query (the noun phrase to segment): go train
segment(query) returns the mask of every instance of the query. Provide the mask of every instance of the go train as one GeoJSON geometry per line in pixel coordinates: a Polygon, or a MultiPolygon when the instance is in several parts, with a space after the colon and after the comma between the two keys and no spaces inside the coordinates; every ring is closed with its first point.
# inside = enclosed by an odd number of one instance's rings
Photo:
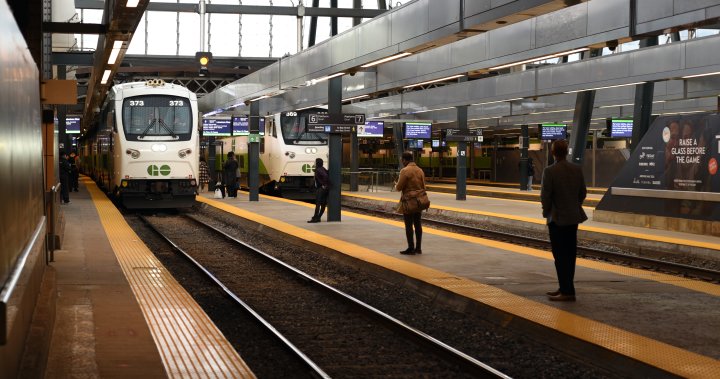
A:
{"type": "MultiPolygon", "coordinates": [[[[329,148],[328,143],[328,135],[324,133],[314,133],[308,132],[306,118],[308,114],[315,113],[328,112],[324,109],[309,109],[302,111],[294,111],[278,113],[264,118],[264,132],[261,136],[260,143],[260,192],[266,194],[299,200],[314,199],[315,194],[314,183],[314,171],[316,158],[323,158],[324,166],[328,167],[329,148]]],[[[226,153],[232,151],[236,154],[242,174],[241,185],[247,187],[248,169],[248,135],[222,138],[222,151],[226,153]]]]}
{"type": "Polygon", "coordinates": [[[120,84],[112,88],[101,110],[99,124],[94,133],[81,142],[81,169],[88,174],[104,189],[128,209],[147,208],[180,208],[192,206],[195,202],[199,161],[199,139],[197,99],[195,94],[186,88],[159,80],[120,84]]]}

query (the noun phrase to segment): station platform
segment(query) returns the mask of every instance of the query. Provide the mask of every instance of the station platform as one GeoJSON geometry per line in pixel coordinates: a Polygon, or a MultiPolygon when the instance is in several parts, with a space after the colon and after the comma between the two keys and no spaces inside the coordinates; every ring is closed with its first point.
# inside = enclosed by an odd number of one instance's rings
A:
{"type": "MultiPolygon", "coordinates": [[[[534,191],[523,191],[516,187],[489,185],[478,183],[468,182],[466,186],[466,195],[508,199],[534,201],[540,202],[540,189],[539,185],[533,185],[534,191]]],[[[427,191],[456,194],[457,190],[455,182],[428,182],[426,185],[427,191]]],[[[602,198],[605,191],[593,190],[589,189],[587,196],[583,204],[586,206],[596,206],[602,198]]]]}
{"type": "MultiPolygon", "coordinates": [[[[313,204],[262,196],[258,202],[250,202],[246,193],[240,192],[237,199],[213,199],[209,192],[197,197],[198,201],[258,224],[261,229],[288,236],[311,246],[342,254],[407,278],[407,285],[422,291],[438,301],[450,302],[462,310],[476,309],[505,326],[512,325],[543,330],[539,334],[551,339],[553,345],[567,345],[578,351],[587,349],[589,356],[598,358],[598,364],[607,367],[628,367],[633,376],[652,377],[660,372],[667,376],[704,378],[717,377],[720,368],[720,285],[578,258],[576,276],[577,302],[549,302],[544,292],[557,289],[554,265],[550,252],[446,232],[425,227],[421,255],[405,256],[398,253],[405,248],[404,225],[400,222],[342,211],[342,222],[307,223],[313,212],[313,204]],[[658,372],[644,371],[649,366],[658,372]]],[[[452,195],[431,193],[432,208],[453,207],[467,211],[478,209],[508,211],[508,202],[516,202],[523,215],[512,216],[534,224],[539,218],[539,204],[507,200],[479,198],[457,204],[452,195]]],[[[374,201],[397,202],[398,193],[343,194],[343,203],[349,198],[374,197],[374,201]]],[[[720,240],[703,242],[720,250],[720,240]]],[[[639,230],[631,232],[639,235],[652,230],[639,230]]],[[[648,241],[657,238],[646,233],[648,241]]],[[[585,228],[600,228],[592,223],[585,228]]],[[[684,235],[688,241],[695,236],[684,235]]],[[[609,228],[604,233],[616,233],[609,228]]]]}
{"type": "MultiPolygon", "coordinates": [[[[56,300],[53,330],[44,378],[255,378],[239,355],[193,299],[174,279],[137,236],[111,201],[89,179],[83,178],[80,184],[80,191],[70,193],[71,203],[60,206],[66,220],[65,235],[62,250],[55,250],[53,260],[48,269],[54,273],[55,281],[54,289],[56,300]]],[[[52,322],[53,316],[44,321],[52,322]]]]}
{"type": "MultiPolygon", "coordinates": [[[[708,235],[697,234],[593,221],[594,206],[583,206],[589,219],[579,226],[578,239],[617,244],[637,253],[651,252],[655,255],[660,254],[681,254],[689,259],[698,258],[716,261],[720,261],[720,237],[708,235]]],[[[430,213],[461,221],[485,222],[512,228],[519,228],[547,233],[546,221],[543,217],[539,197],[540,191],[533,191],[528,195],[527,191],[505,188],[500,191],[508,193],[525,193],[532,198],[523,200],[490,196],[467,195],[465,200],[456,200],[454,192],[438,192],[430,190],[431,207],[430,213]]],[[[400,194],[390,191],[376,192],[343,192],[343,204],[367,206],[376,209],[391,211],[397,204],[400,194]]],[[[587,195],[599,199],[600,195],[587,195]]]]}

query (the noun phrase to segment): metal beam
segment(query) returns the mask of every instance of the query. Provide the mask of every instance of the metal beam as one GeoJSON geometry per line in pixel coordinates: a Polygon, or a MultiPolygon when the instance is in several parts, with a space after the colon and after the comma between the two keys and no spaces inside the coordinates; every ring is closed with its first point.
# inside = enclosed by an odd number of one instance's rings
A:
{"type": "MultiPolygon", "coordinates": [[[[236,5],[206,4],[206,13],[231,14],[258,15],[277,15],[298,16],[298,7],[275,6],[236,5]]],[[[373,18],[385,12],[386,10],[342,8],[331,8],[305,7],[305,16],[330,17],[350,17],[373,18]]],[[[167,3],[152,2],[147,7],[147,11],[178,12],[198,13],[197,4],[189,4],[167,3]]],[[[105,1],[99,0],[75,0],[75,7],[78,9],[103,9],[105,1]]]]}
{"type": "Polygon", "coordinates": [[[53,52],[51,61],[53,65],[63,65],[86,66],[92,66],[94,53],[86,52],[53,52]]]}
{"type": "Polygon", "coordinates": [[[46,33],[73,34],[104,34],[107,29],[105,25],[101,24],[79,23],[53,22],[43,22],[43,32],[46,33]]]}

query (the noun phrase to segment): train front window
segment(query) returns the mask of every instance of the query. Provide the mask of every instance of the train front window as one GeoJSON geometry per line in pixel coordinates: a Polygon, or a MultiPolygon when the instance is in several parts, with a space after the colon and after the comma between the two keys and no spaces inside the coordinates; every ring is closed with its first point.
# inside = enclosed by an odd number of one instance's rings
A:
{"type": "Polygon", "coordinates": [[[281,120],[281,125],[280,125],[283,137],[287,144],[306,145],[323,145],[327,144],[327,133],[313,133],[307,132],[305,118],[304,116],[289,116],[281,115],[280,122],[281,120]]]}
{"type": "Polygon", "coordinates": [[[167,139],[174,140],[189,140],[192,132],[192,119],[190,103],[188,99],[183,97],[159,95],[149,95],[145,96],[137,96],[124,99],[122,108],[123,126],[127,140],[163,140],[167,139]]]}

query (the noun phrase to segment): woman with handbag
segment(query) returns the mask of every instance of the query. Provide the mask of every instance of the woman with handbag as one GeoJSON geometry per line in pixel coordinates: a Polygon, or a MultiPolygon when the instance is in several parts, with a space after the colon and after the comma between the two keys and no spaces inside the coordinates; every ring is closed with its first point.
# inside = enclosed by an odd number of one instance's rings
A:
{"type": "Polygon", "coordinates": [[[422,238],[421,211],[429,206],[429,201],[425,189],[425,179],[424,172],[414,163],[414,159],[411,152],[404,152],[402,155],[402,163],[404,167],[400,172],[398,180],[395,187],[396,190],[402,193],[399,210],[403,214],[408,248],[400,252],[400,254],[407,255],[422,254],[421,246],[422,238]],[[413,241],[413,233],[415,237],[415,241],[413,241]]]}

